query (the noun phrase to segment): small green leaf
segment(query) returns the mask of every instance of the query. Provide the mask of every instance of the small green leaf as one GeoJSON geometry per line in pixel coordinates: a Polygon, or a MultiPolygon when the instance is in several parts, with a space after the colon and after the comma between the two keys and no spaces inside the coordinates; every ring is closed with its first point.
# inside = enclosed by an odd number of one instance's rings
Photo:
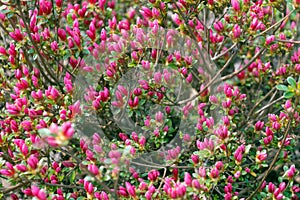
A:
{"type": "Polygon", "coordinates": [[[72,24],[73,23],[72,14],[71,13],[67,15],[67,20],[68,24],[72,24]]]}
{"type": "Polygon", "coordinates": [[[287,81],[293,88],[296,88],[296,82],[294,78],[293,77],[289,77],[288,76],[287,81]]]}
{"type": "Polygon", "coordinates": [[[77,171],[73,170],[70,176],[70,183],[73,183],[75,180],[76,176],[76,172],[77,171]]]}
{"type": "Polygon", "coordinates": [[[176,64],[172,63],[167,66],[173,69],[176,69],[177,71],[178,68],[176,64]]]}
{"type": "Polygon", "coordinates": [[[283,91],[287,91],[288,89],[288,87],[284,85],[280,85],[282,84],[278,85],[275,87],[279,90],[283,91]]]}
{"type": "Polygon", "coordinates": [[[284,93],[284,97],[288,99],[292,98],[294,95],[294,93],[290,91],[284,93]]]}

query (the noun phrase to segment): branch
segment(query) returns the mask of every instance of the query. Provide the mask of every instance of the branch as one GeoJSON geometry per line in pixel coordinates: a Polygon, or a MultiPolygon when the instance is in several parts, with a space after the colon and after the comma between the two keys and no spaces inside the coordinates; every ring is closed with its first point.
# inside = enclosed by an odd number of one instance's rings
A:
{"type": "Polygon", "coordinates": [[[281,100],[285,98],[286,97],[282,96],[281,97],[271,102],[263,107],[259,110],[254,113],[257,114],[258,114],[262,111],[276,103],[281,100]]]}
{"type": "Polygon", "coordinates": [[[213,57],[212,60],[214,61],[218,59],[226,54],[234,48],[236,47],[237,43],[234,43],[232,46],[225,51],[213,57]]]}
{"type": "Polygon", "coordinates": [[[300,41],[288,40],[275,39],[275,41],[276,41],[284,43],[298,44],[300,44],[300,41]]]}
{"type": "Polygon", "coordinates": [[[262,97],[264,98],[262,98],[258,101],[256,103],[250,111],[248,115],[248,119],[249,119],[250,115],[251,117],[256,107],[261,103],[271,94],[273,93],[271,92],[275,92],[273,91],[277,89],[275,87],[273,88],[264,96],[262,97]]]}

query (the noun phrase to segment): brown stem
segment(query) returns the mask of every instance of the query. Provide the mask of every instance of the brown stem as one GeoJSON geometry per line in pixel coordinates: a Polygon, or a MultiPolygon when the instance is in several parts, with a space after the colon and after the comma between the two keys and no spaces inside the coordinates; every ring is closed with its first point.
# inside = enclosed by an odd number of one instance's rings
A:
{"type": "Polygon", "coordinates": [[[219,54],[212,58],[213,62],[214,61],[218,59],[226,54],[234,48],[236,47],[237,43],[234,43],[232,46],[225,51],[220,54],[219,54]]]}
{"type": "Polygon", "coordinates": [[[300,41],[288,40],[275,39],[275,41],[281,42],[284,43],[289,43],[296,44],[300,44],[300,41]]]}
{"type": "Polygon", "coordinates": [[[281,97],[271,102],[263,107],[259,110],[254,113],[257,114],[258,114],[262,111],[276,103],[281,100],[284,99],[284,96],[281,96],[281,97]]]}
{"type": "Polygon", "coordinates": [[[248,115],[248,119],[249,119],[250,115],[251,117],[256,107],[265,100],[268,96],[274,92],[275,89],[276,91],[276,88],[272,88],[265,96],[262,97],[264,98],[259,99],[261,100],[256,101],[256,103],[250,111],[248,115]]]}

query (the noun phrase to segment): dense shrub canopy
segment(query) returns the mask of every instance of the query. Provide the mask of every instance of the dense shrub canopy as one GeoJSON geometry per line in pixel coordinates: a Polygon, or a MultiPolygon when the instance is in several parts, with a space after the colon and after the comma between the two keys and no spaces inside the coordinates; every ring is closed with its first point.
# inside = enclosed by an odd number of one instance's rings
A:
{"type": "Polygon", "coordinates": [[[220,1],[216,0],[201,1],[179,0],[120,1],[94,0],[83,1],[43,0],[32,1],[18,0],[1,0],[0,8],[0,199],[10,199],[142,199],[299,199],[300,193],[299,165],[300,99],[300,56],[299,39],[300,1],[262,0],[255,1],[243,0],[220,1]]]}

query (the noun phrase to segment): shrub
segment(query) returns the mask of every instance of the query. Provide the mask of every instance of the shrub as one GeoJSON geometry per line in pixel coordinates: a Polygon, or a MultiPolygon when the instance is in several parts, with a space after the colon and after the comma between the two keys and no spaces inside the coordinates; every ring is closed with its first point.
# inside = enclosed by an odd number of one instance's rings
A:
{"type": "Polygon", "coordinates": [[[118,1],[92,0],[80,2],[56,0],[22,1],[2,0],[0,4],[1,37],[0,50],[0,110],[0,175],[2,180],[0,196],[4,199],[204,199],[298,199],[300,194],[299,179],[300,66],[299,29],[299,1],[240,1],[236,0],[226,1],[118,1]]]}

